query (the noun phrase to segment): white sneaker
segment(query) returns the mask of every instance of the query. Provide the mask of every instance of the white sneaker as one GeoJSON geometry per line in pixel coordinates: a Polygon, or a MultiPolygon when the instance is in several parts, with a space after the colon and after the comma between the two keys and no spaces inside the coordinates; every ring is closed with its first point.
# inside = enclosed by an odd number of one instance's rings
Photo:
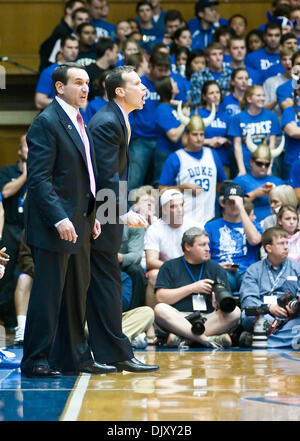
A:
{"type": "Polygon", "coordinates": [[[142,332],[134,338],[131,342],[131,346],[136,349],[143,349],[147,347],[147,342],[146,333],[144,332],[142,332]]]}
{"type": "Polygon", "coordinates": [[[25,329],[19,326],[15,328],[17,329],[16,330],[15,334],[14,343],[16,345],[23,345],[24,337],[24,335],[25,329]]]}

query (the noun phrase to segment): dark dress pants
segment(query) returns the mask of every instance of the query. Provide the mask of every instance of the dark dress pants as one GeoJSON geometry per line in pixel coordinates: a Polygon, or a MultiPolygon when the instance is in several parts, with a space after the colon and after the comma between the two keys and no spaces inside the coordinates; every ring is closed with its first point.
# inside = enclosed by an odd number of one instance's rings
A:
{"type": "Polygon", "coordinates": [[[130,359],[134,356],[130,342],[126,336],[122,331],[122,304],[121,299],[122,287],[120,266],[118,261],[117,254],[103,252],[98,250],[92,244],[91,263],[91,281],[87,296],[87,321],[89,332],[89,342],[95,360],[99,363],[111,363],[130,359]]]}
{"type": "Polygon", "coordinates": [[[84,328],[86,307],[86,294],[90,279],[90,229],[87,228],[81,249],[78,254],[57,253],[37,248],[32,249],[35,267],[35,274],[29,304],[27,316],[24,343],[24,353],[20,369],[31,369],[34,363],[40,360],[47,360],[50,366],[65,371],[77,371],[81,364],[93,359],[85,336],[84,328]]]}

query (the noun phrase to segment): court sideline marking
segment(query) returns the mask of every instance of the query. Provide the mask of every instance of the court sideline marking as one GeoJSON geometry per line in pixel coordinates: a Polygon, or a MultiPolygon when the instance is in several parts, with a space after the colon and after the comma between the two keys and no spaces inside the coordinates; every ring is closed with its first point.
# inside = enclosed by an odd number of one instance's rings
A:
{"type": "Polygon", "coordinates": [[[63,421],[77,421],[78,416],[81,409],[82,404],[84,396],[86,392],[91,375],[92,374],[81,374],[81,375],[72,393],[71,397],[66,406],[66,410],[65,410],[63,415],[60,420],[63,421]]]}

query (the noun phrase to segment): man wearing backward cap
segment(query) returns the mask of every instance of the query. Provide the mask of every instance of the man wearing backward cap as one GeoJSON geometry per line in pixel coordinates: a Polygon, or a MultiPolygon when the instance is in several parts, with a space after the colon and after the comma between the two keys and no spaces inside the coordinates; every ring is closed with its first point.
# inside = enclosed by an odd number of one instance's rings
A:
{"type": "Polygon", "coordinates": [[[215,199],[220,185],[226,178],[222,164],[217,153],[212,149],[203,145],[205,137],[205,127],[209,125],[214,118],[215,114],[214,106],[211,113],[208,118],[201,118],[196,110],[194,115],[189,118],[183,115],[181,111],[181,106],[179,105],[177,111],[178,117],[186,126],[182,141],[186,147],[178,150],[170,155],[165,162],[159,182],[160,189],[168,188],[175,188],[183,192],[185,211],[186,214],[194,218],[200,223],[204,223],[215,217],[215,199]]]}
{"type": "Polygon", "coordinates": [[[268,196],[270,191],[274,186],[281,185],[285,183],[281,178],[272,175],[268,175],[268,171],[270,167],[272,160],[276,157],[280,155],[284,147],[284,136],[279,146],[275,149],[271,150],[265,141],[261,144],[257,146],[252,142],[251,136],[249,133],[246,138],[246,144],[248,148],[252,153],[250,161],[250,172],[235,178],[234,181],[240,185],[248,196],[247,201],[254,203],[254,213],[258,222],[264,219],[271,214],[271,210],[268,196]]]}

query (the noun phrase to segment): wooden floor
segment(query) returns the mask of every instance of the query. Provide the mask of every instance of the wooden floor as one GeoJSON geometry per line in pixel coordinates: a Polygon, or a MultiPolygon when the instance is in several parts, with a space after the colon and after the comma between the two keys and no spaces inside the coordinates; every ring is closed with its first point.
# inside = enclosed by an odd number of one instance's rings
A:
{"type": "MultiPolygon", "coordinates": [[[[65,376],[58,379],[46,379],[42,380],[21,378],[19,369],[9,370],[0,369],[0,421],[114,421],[118,422],[199,421],[300,421],[300,352],[281,350],[237,350],[211,351],[202,349],[188,350],[156,350],[152,346],[145,350],[135,352],[136,357],[147,363],[157,363],[161,370],[146,374],[120,373],[99,376],[83,374],[78,377],[65,376]]],[[[22,349],[9,348],[18,358],[22,358],[22,349]]]]}

